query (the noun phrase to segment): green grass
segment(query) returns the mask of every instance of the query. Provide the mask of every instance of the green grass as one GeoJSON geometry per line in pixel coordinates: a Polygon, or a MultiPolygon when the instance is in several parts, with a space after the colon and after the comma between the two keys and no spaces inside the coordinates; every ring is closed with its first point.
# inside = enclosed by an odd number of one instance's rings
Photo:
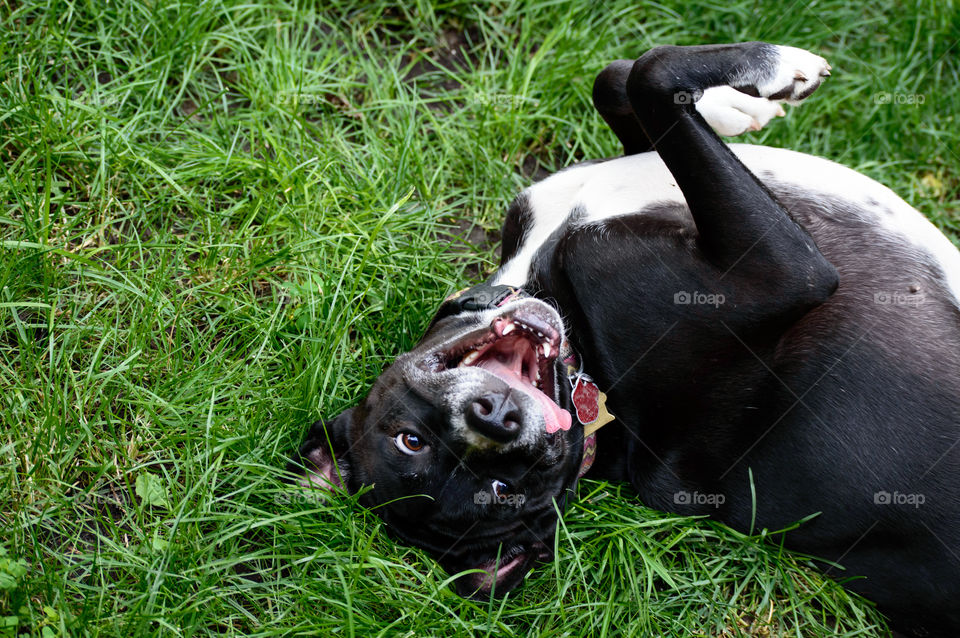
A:
{"type": "Polygon", "coordinates": [[[16,2],[0,1],[0,471],[0,635],[397,635],[880,636],[883,624],[872,609],[773,544],[704,521],[679,518],[640,507],[627,489],[588,481],[557,534],[558,561],[540,568],[505,602],[480,604],[455,597],[443,572],[423,553],[392,543],[378,519],[347,497],[322,504],[281,484],[278,472],[309,422],[354,404],[384,365],[415,342],[441,298],[493,268],[493,244],[468,239],[495,235],[505,206],[537,166],[552,171],[579,159],[615,155],[618,146],[588,105],[592,78],[611,58],[636,56],[651,46],[761,39],[809,48],[828,56],[835,74],[809,103],[750,140],[837,159],[889,185],[956,238],[960,192],[960,12],[953,1],[877,2],[669,1],[645,5],[619,0],[596,5],[540,0],[504,0],[480,7],[451,0],[396,9],[384,1],[327,4],[264,2],[16,2]],[[897,104],[898,96],[923,96],[923,105],[897,104]]]}

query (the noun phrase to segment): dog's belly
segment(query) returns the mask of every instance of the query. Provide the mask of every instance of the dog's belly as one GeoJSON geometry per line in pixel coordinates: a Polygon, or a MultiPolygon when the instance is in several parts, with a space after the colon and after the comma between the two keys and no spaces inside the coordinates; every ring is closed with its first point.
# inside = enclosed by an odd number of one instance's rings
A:
{"type": "MultiPolygon", "coordinates": [[[[875,252],[881,244],[887,252],[891,246],[898,247],[897,256],[917,264],[916,270],[926,270],[932,282],[947,290],[954,305],[960,308],[960,253],[934,225],[888,188],[857,172],[828,160],[783,149],[732,143],[731,148],[744,164],[786,204],[789,211],[806,227],[819,245],[830,240],[837,240],[848,249],[825,255],[837,266],[853,265],[867,253],[875,252]],[[823,200],[846,203],[842,208],[851,218],[849,224],[834,214],[838,206],[817,207],[817,202],[823,200]]],[[[664,204],[678,204],[685,207],[683,195],[657,153],[645,153],[604,161],[571,166],[524,190],[526,228],[520,245],[496,276],[496,283],[521,286],[528,280],[534,258],[553,233],[565,226],[604,225],[618,217],[640,214],[654,205],[662,212],[664,204]]]]}

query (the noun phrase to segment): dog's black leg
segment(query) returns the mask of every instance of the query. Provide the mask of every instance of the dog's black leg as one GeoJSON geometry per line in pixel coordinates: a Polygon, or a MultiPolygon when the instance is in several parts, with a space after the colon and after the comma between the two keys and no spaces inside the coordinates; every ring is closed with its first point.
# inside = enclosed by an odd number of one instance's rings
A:
{"type": "MultiPolygon", "coordinates": [[[[798,225],[770,192],[736,157],[696,110],[695,103],[707,88],[729,85],[751,95],[797,102],[814,91],[829,68],[823,59],[801,50],[758,43],[731,45],[654,48],[634,62],[626,81],[626,92],[638,123],[677,181],[697,225],[698,245],[705,257],[730,279],[751,282],[755,289],[757,281],[773,295],[763,296],[765,307],[756,309],[763,315],[788,314],[822,303],[837,286],[837,273],[822,255],[807,232],[798,225]]],[[[634,130],[623,134],[628,141],[637,138],[634,130]]],[[[611,73],[622,76],[623,66],[618,64],[611,73]]]]}
{"type": "Polygon", "coordinates": [[[624,146],[624,156],[654,150],[654,146],[647,137],[637,119],[626,91],[627,81],[634,64],[634,60],[616,60],[605,67],[595,80],[593,88],[593,102],[596,109],[624,146]]]}

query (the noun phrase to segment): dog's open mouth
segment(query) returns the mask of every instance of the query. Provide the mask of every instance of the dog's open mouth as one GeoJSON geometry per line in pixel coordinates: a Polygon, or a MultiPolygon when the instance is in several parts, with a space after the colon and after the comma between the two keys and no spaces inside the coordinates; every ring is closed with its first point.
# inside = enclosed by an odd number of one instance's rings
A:
{"type": "Polygon", "coordinates": [[[499,591],[504,593],[516,587],[538,560],[544,560],[550,558],[550,552],[543,547],[536,544],[528,549],[520,546],[507,550],[498,557],[493,558],[473,567],[482,571],[460,577],[456,584],[461,595],[486,597],[490,595],[494,587],[499,591]]]}
{"type": "Polygon", "coordinates": [[[532,396],[540,406],[548,433],[569,429],[572,421],[571,415],[556,403],[555,363],[560,351],[562,329],[551,316],[536,306],[542,302],[526,302],[493,319],[488,329],[480,333],[472,332],[437,357],[436,370],[469,367],[480,368],[500,379],[511,387],[532,396]]]}

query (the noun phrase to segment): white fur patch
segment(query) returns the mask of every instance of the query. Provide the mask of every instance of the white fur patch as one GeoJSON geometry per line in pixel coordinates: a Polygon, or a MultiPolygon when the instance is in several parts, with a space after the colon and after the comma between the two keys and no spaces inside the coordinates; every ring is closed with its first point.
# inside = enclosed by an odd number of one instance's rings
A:
{"type": "Polygon", "coordinates": [[[759,84],[757,88],[760,95],[766,97],[780,92],[788,87],[792,87],[792,94],[783,101],[792,104],[796,104],[817,87],[825,76],[829,74],[830,66],[824,58],[799,48],[787,46],[777,46],[778,60],[778,68],[776,74],[767,81],[759,84]]]}
{"type": "Polygon", "coordinates": [[[695,105],[696,109],[717,133],[724,136],[736,136],[748,131],[757,131],[764,127],[772,118],[786,115],[778,101],[772,101],[762,97],[753,97],[728,86],[719,86],[706,89],[695,105]]]}

